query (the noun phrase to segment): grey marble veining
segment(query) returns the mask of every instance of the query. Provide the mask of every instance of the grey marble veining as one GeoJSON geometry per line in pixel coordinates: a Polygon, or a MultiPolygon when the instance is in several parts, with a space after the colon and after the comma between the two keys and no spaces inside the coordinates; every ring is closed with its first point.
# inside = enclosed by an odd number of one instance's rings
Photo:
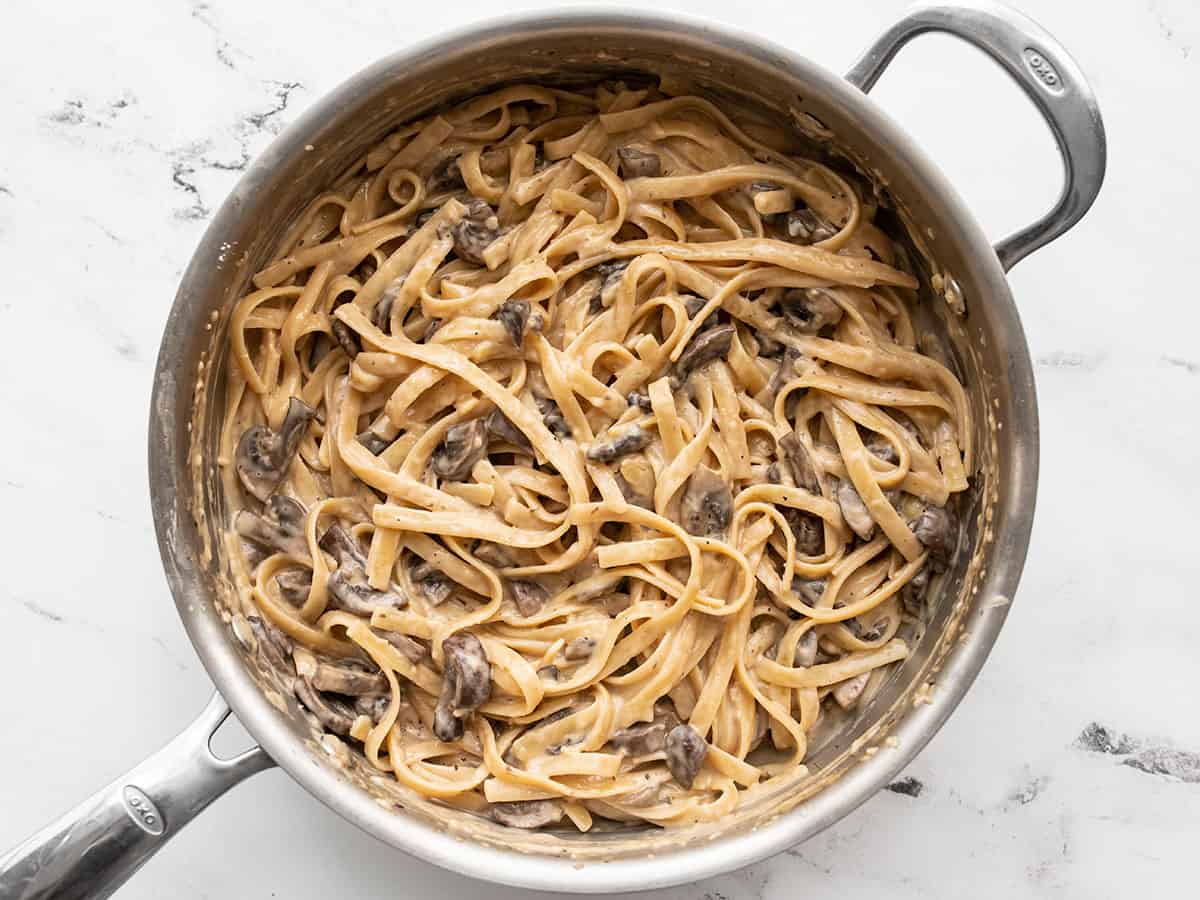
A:
{"type": "MultiPolygon", "coordinates": [[[[747,900],[835,895],[842,899],[1195,896],[1194,855],[1200,828],[1200,685],[1196,452],[1200,442],[1200,305],[1194,301],[1195,211],[1200,204],[1200,131],[1191,96],[1200,81],[1200,10],[1192,0],[1125,0],[1094,7],[1067,0],[1028,0],[1022,5],[1074,53],[1096,86],[1110,134],[1110,174],[1100,201],[1075,232],[1019,265],[1011,276],[1036,364],[1043,433],[1042,478],[1030,560],[1007,626],[977,684],[948,724],[901,777],[844,821],[800,847],[741,872],[652,895],[657,900],[747,900]]],[[[326,90],[387,51],[498,10],[478,0],[447,5],[275,0],[116,0],[108,4],[64,2],[7,6],[0,83],[5,134],[0,143],[0,499],[5,577],[0,582],[5,727],[0,730],[0,846],[11,844],[162,744],[199,711],[211,689],[167,598],[151,527],[145,476],[145,422],[157,339],[181,272],[206,222],[246,165],[280,129],[326,90]]],[[[530,897],[527,892],[482,887],[389,850],[329,813],[277,771],[239,788],[199,819],[121,892],[122,898],[288,897],[530,897]]],[[[1052,145],[1016,90],[980,56],[946,38],[915,42],[885,76],[875,95],[934,155],[989,231],[997,236],[1025,223],[1053,200],[1059,179],[1052,145]]],[[[755,4],[661,3],[767,35],[839,70],[903,7],[891,0],[803,4],[766,1],[755,4]]]]}

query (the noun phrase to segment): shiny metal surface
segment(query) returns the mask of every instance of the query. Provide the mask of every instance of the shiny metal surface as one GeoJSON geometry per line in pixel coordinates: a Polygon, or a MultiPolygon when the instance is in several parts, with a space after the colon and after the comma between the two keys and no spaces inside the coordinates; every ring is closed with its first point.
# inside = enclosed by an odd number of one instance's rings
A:
{"type": "MultiPolygon", "coordinates": [[[[853,84],[780,47],[708,24],[655,15],[584,11],[513,18],[473,28],[379,61],[315,104],[254,163],[214,218],[184,276],[162,339],[151,408],[149,459],[153,512],[167,579],[188,634],[222,695],[263,749],[244,758],[239,778],[275,761],[328,806],[381,840],[425,860],[482,879],[548,890],[594,892],[646,889],[688,882],[749,864],[809,838],[857,807],[898,773],[947,719],[979,671],[1002,625],[1020,576],[1032,523],[1038,468],[1038,424],[1031,361],[1004,272],[1017,259],[1071,227],[1094,197],[1103,169],[1103,134],[1090,92],[1060,46],[1021,16],[991,3],[917,10],[886,31],[851,72],[853,84]],[[628,829],[584,835],[526,835],[409,797],[401,804],[333,761],[293,704],[271,703],[229,628],[218,527],[224,521],[220,493],[213,481],[216,423],[204,411],[221,405],[224,337],[228,309],[269,254],[287,222],[367,146],[400,122],[495,85],[529,78],[559,83],[642,73],[683,78],[721,104],[746,104],[801,127],[818,121],[840,150],[882,185],[928,266],[922,311],[950,345],[971,394],[981,458],[964,513],[965,545],[940,588],[926,629],[913,637],[914,651],[879,693],[841,729],[814,742],[809,763],[823,775],[754,799],[733,821],[675,831],[628,829]],[[1050,101],[1031,93],[1056,132],[1067,160],[1068,187],[1053,213],[993,249],[957,195],[929,159],[865,93],[905,40],[930,29],[948,30],[986,49],[1031,92],[1026,47],[1033,47],[1070,88],[1050,101]],[[948,315],[940,295],[955,284],[969,313],[964,319],[948,315]],[[895,748],[871,754],[886,733],[895,748]],[[201,478],[188,464],[195,453],[201,478]]],[[[105,896],[188,818],[239,779],[176,756],[176,744],[202,761],[208,749],[193,738],[208,727],[199,723],[152,760],[161,777],[136,785],[167,818],[163,836],[146,835],[115,803],[109,788],[5,860],[11,871],[49,846],[66,862],[45,872],[63,877],[61,886],[15,896],[105,896]],[[113,849],[91,863],[86,845],[100,832],[70,823],[95,812],[113,849]],[[85,874],[95,889],[73,883],[85,874]],[[170,750],[171,766],[156,764],[170,750]]]]}
{"type": "Polygon", "coordinates": [[[225,791],[273,763],[259,747],[228,760],[218,758],[209,747],[211,737],[229,714],[229,707],[216,695],[193,723],[165,747],[0,858],[0,897],[10,900],[78,900],[109,897],[164,844],[225,791]]]}
{"type": "Polygon", "coordinates": [[[1036,106],[1053,133],[1064,163],[1064,185],[1057,203],[1046,215],[996,244],[996,252],[1005,271],[1032,252],[1062,235],[1081,219],[1099,194],[1106,167],[1106,138],[1098,104],[1078,65],[1038,23],[1004,5],[983,1],[966,5],[924,5],[915,7],[877,39],[845,76],[848,81],[868,93],[896,54],[911,39],[925,33],[940,32],[957,36],[986,53],[1013,78],[1036,106]]]}

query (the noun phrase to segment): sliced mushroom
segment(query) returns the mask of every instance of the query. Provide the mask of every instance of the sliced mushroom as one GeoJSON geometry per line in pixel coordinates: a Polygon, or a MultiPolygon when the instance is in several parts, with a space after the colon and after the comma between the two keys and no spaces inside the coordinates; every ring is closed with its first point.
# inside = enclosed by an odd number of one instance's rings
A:
{"type": "Polygon", "coordinates": [[[596,265],[592,268],[601,278],[600,292],[603,297],[618,285],[630,263],[630,259],[613,259],[596,265]]]}
{"type": "Polygon", "coordinates": [[[808,245],[824,241],[836,236],[838,230],[831,224],[822,219],[818,214],[808,207],[802,207],[791,211],[787,216],[786,225],[788,237],[795,243],[808,245]]]}
{"type": "Polygon", "coordinates": [[[844,624],[858,640],[866,642],[874,642],[880,640],[887,632],[891,626],[891,620],[886,614],[875,619],[869,626],[865,624],[857,617],[846,620],[844,624]]]}
{"type": "Polygon", "coordinates": [[[405,276],[400,276],[393,281],[384,289],[371,314],[371,320],[373,324],[386,334],[391,334],[391,312],[405,282],[405,276]]]}
{"type": "Polygon", "coordinates": [[[837,684],[832,691],[833,696],[838,705],[845,709],[849,709],[855,705],[861,697],[870,676],[870,672],[865,672],[837,684]]]}
{"type": "Polygon", "coordinates": [[[653,407],[648,394],[636,391],[632,391],[627,394],[626,399],[629,406],[636,406],[644,412],[651,412],[653,407]]]}
{"type": "Polygon", "coordinates": [[[527,580],[511,580],[509,584],[514,601],[522,616],[529,617],[540,611],[549,597],[548,593],[544,587],[536,582],[527,580]]]}
{"type": "MultiPolygon", "coordinates": [[[[331,331],[338,345],[350,359],[354,360],[361,351],[361,343],[358,336],[345,322],[335,317],[331,317],[330,324],[331,331]]],[[[335,309],[348,300],[341,303],[335,303],[335,309]]]]}
{"type": "Polygon", "coordinates": [[[796,576],[792,582],[792,590],[801,596],[804,601],[811,606],[815,606],[823,595],[828,585],[827,579],[812,579],[796,576]]]}
{"type": "Polygon", "coordinates": [[[484,265],[482,254],[499,235],[499,221],[492,207],[486,201],[473,197],[468,204],[465,215],[453,228],[454,250],[461,259],[479,265],[484,265]]]}
{"type": "Polygon", "coordinates": [[[421,561],[414,564],[409,571],[409,576],[413,585],[424,597],[427,601],[436,606],[444,602],[449,596],[453,588],[453,581],[439,569],[425,561],[421,561]]]}
{"type": "Polygon", "coordinates": [[[370,672],[350,664],[338,664],[318,661],[315,671],[309,678],[311,685],[319,691],[354,696],[362,696],[383,693],[389,688],[384,675],[379,672],[370,672]]]}
{"type": "Polygon", "coordinates": [[[651,433],[635,425],[627,428],[619,434],[614,436],[609,433],[606,440],[600,441],[591,445],[586,452],[587,459],[598,462],[610,462],[632,453],[638,452],[644,449],[651,443],[652,437],[651,433]]]}
{"type": "Polygon", "coordinates": [[[815,494],[820,494],[820,482],[812,458],[804,444],[794,432],[790,432],[779,440],[781,455],[788,467],[796,486],[815,494]]]}
{"type": "Polygon", "coordinates": [[[559,669],[556,665],[550,664],[537,669],[537,674],[542,678],[553,681],[559,681],[561,673],[559,669]]]}
{"type": "Polygon", "coordinates": [[[430,656],[428,647],[421,641],[406,634],[379,629],[373,629],[373,633],[379,636],[395,647],[411,662],[415,664],[427,662],[430,656]]]}
{"type": "Polygon", "coordinates": [[[795,540],[797,553],[809,556],[816,556],[822,553],[825,546],[823,520],[819,517],[798,509],[788,507],[781,510],[784,517],[787,522],[795,540]]]}
{"type": "Polygon", "coordinates": [[[291,658],[293,644],[290,638],[272,623],[257,616],[247,616],[247,620],[255,637],[258,651],[272,668],[288,674],[294,674],[295,668],[291,658]]]}
{"type": "Polygon", "coordinates": [[[532,447],[528,437],[518,428],[498,409],[494,409],[486,418],[487,431],[493,436],[503,441],[526,451],[530,451],[532,447]]]}
{"type": "Polygon", "coordinates": [[[689,294],[685,296],[684,305],[689,318],[694,318],[704,307],[708,301],[704,298],[694,294],[689,294]]]}
{"type": "Polygon", "coordinates": [[[689,478],[680,503],[681,524],[691,534],[702,536],[720,535],[728,528],[732,518],[733,504],[730,486],[713,470],[702,464],[689,478]]]}
{"type": "Polygon", "coordinates": [[[463,735],[463,719],[490,697],[492,682],[490,665],[482,644],[478,638],[468,632],[458,632],[445,639],[441,645],[444,657],[442,690],[435,711],[433,730],[440,741],[454,741],[463,735]]]}
{"type": "Polygon", "coordinates": [[[621,177],[627,179],[645,177],[657,177],[661,175],[661,158],[657,153],[641,150],[633,145],[620,147],[617,152],[619,160],[618,166],[621,177]]]}
{"type": "Polygon", "coordinates": [[[919,618],[924,608],[931,576],[930,565],[925,565],[902,587],[900,594],[901,602],[907,612],[915,618],[919,618]]]}
{"type": "Polygon", "coordinates": [[[361,444],[373,455],[377,456],[391,444],[390,440],[375,433],[373,431],[367,430],[357,435],[356,439],[361,444]]]}
{"type": "Polygon", "coordinates": [[[239,510],[234,520],[234,527],[239,535],[264,548],[300,559],[309,559],[309,551],[304,531],[305,509],[297,500],[277,494],[267,497],[262,517],[246,509],[239,510]]]}
{"type": "Polygon", "coordinates": [[[419,342],[428,344],[443,324],[443,320],[439,318],[431,318],[427,324],[419,342]]]}
{"type": "Polygon", "coordinates": [[[458,157],[450,156],[442,160],[434,167],[428,182],[428,194],[433,195],[459,190],[466,186],[460,169],[458,157]]]}
{"type": "Polygon", "coordinates": [[[665,749],[667,766],[676,782],[686,789],[690,789],[703,764],[708,751],[708,745],[696,730],[687,724],[680,724],[670,731],[666,738],[665,749]]]}
{"type": "Polygon", "coordinates": [[[713,327],[699,333],[692,339],[675,364],[673,374],[681,383],[687,380],[691,373],[711,362],[725,357],[730,351],[735,330],[733,325],[727,324],[713,327]]]}
{"type": "Polygon", "coordinates": [[[758,346],[758,355],[762,357],[775,357],[784,353],[785,349],[785,345],[767,334],[763,331],[756,331],[755,336],[758,346]]]}
{"type": "Polygon", "coordinates": [[[866,505],[850,481],[838,480],[835,496],[847,524],[858,537],[865,541],[870,540],[875,528],[875,523],[868,510],[866,505]]]}
{"type": "Polygon", "coordinates": [[[510,553],[501,545],[491,542],[480,540],[472,551],[476,558],[485,563],[496,568],[505,568],[513,566],[515,562],[510,553]]]}
{"type": "Polygon", "coordinates": [[[326,531],[319,543],[321,549],[333,555],[339,564],[329,577],[327,587],[336,607],[357,615],[368,616],[381,609],[401,608],[407,603],[406,598],[392,591],[381,591],[369,586],[365,569],[366,559],[352,537],[335,523],[326,531]]]}
{"type": "MultiPolygon", "coordinates": [[[[787,347],[784,351],[777,367],[772,374],[765,389],[767,395],[773,403],[784,386],[797,374],[796,363],[801,357],[800,352],[791,347],[787,347]]],[[[807,388],[800,388],[789,395],[789,400],[803,396],[807,392],[807,388]]],[[[790,415],[792,410],[788,409],[784,412],[790,415]]]]}
{"type": "Polygon", "coordinates": [[[381,720],[386,712],[390,701],[390,696],[381,694],[372,696],[359,696],[355,698],[354,708],[357,713],[364,715],[376,722],[381,720]]]}
{"type": "Polygon", "coordinates": [[[653,719],[649,722],[636,723],[618,730],[610,736],[608,744],[617,749],[631,756],[642,756],[662,751],[666,745],[668,734],[680,724],[673,708],[665,703],[660,703],[655,706],[653,719]]]}
{"type": "Polygon", "coordinates": [[[957,541],[957,523],[953,514],[943,507],[930,505],[925,508],[913,526],[913,533],[917,538],[930,552],[930,556],[938,566],[944,566],[948,561],[955,548],[957,541]]]}
{"type": "Polygon", "coordinates": [[[281,597],[292,606],[300,607],[306,601],[311,591],[312,579],[312,570],[305,568],[289,568],[279,573],[276,577],[276,581],[281,597]]]}
{"type": "Polygon", "coordinates": [[[310,711],[327,731],[344,736],[349,734],[355,717],[354,709],[342,701],[322,695],[305,676],[294,679],[293,689],[301,704],[310,711]]]}
{"type": "Polygon", "coordinates": [[[593,637],[581,636],[570,640],[563,649],[563,655],[567,660],[574,661],[587,659],[592,655],[597,643],[593,637]]]}
{"type": "Polygon", "coordinates": [[[826,290],[819,288],[796,288],[786,291],[780,301],[780,308],[789,322],[802,332],[812,334],[820,332],[824,327],[837,324],[844,317],[843,309],[826,290]]]}
{"type": "Polygon", "coordinates": [[[556,437],[563,438],[570,437],[571,432],[563,414],[555,402],[549,398],[535,397],[536,403],[543,418],[543,423],[556,437]]]}
{"type": "Polygon", "coordinates": [[[251,495],[265,502],[283,480],[309,424],[315,415],[315,411],[298,398],[292,396],[283,422],[278,433],[265,425],[252,426],[241,437],[235,455],[236,468],[242,484],[251,495]]]}
{"type": "Polygon", "coordinates": [[[526,329],[530,319],[531,307],[530,303],[524,300],[510,299],[501,304],[492,317],[502,323],[514,345],[518,348],[522,346],[526,329]]]}
{"type": "Polygon", "coordinates": [[[899,458],[895,448],[884,436],[876,432],[872,432],[865,443],[866,449],[875,456],[885,462],[893,465],[897,463],[899,458]]]}
{"type": "Polygon", "coordinates": [[[798,641],[794,652],[793,661],[793,666],[806,668],[815,665],[818,648],[818,639],[815,630],[810,629],[798,641]]]}
{"type": "Polygon", "coordinates": [[[525,829],[534,829],[557,823],[564,815],[560,804],[551,800],[529,800],[495,803],[491,804],[490,811],[491,818],[501,824],[511,827],[525,829]]]}
{"type": "Polygon", "coordinates": [[[434,472],[441,478],[451,481],[460,481],[467,478],[476,463],[486,455],[488,442],[487,435],[487,423],[482,417],[452,426],[448,431],[442,443],[432,457],[431,464],[434,472]]]}

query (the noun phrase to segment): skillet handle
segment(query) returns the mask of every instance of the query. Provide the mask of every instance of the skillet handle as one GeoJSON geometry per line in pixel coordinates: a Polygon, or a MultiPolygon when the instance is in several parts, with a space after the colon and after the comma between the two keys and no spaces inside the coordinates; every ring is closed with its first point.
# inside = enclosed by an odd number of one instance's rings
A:
{"type": "Polygon", "coordinates": [[[1038,220],[1001,240],[994,248],[1006,272],[1025,256],[1065,233],[1087,212],[1100,190],[1106,166],[1106,137],[1096,99],[1079,67],[1054,38],[1029,18],[1007,6],[985,0],[970,0],[956,5],[931,4],[915,6],[876,40],[846,74],[846,79],[861,90],[868,93],[899,50],[914,37],[929,32],[944,32],[962,39],[986,53],[1013,78],[1038,109],[1052,131],[1064,163],[1064,186],[1055,207],[1038,220]]]}
{"type": "Polygon", "coordinates": [[[261,748],[255,747],[230,760],[222,760],[213,754],[209,740],[231,711],[217,693],[198,718],[165,747],[0,858],[0,896],[8,900],[79,900],[108,897],[196,815],[235,784],[275,764],[261,748]]]}

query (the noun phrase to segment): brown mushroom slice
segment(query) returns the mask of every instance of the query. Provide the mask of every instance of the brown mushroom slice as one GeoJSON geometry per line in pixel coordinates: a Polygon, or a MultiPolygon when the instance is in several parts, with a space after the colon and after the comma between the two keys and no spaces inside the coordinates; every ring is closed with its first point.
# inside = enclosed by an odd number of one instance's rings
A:
{"type": "Polygon", "coordinates": [[[656,153],[640,149],[632,144],[618,148],[618,167],[620,176],[625,179],[645,177],[660,177],[662,169],[660,156],[656,153]]]}
{"type": "Polygon", "coordinates": [[[472,551],[473,555],[479,560],[495,568],[506,568],[515,565],[515,560],[506,548],[493,542],[479,540],[472,551]]]}
{"type": "Polygon", "coordinates": [[[235,456],[235,466],[242,484],[253,497],[265,502],[283,480],[309,424],[315,416],[315,411],[298,398],[292,396],[283,422],[278,432],[265,425],[252,426],[240,437],[235,456]]]}
{"type": "Polygon", "coordinates": [[[324,729],[332,733],[343,736],[348,735],[354,722],[355,712],[350,706],[341,701],[326,697],[319,692],[307,677],[299,677],[294,680],[293,689],[301,704],[313,714],[324,729]]]}
{"type": "Polygon", "coordinates": [[[851,482],[839,479],[835,494],[836,499],[840,507],[844,519],[853,532],[864,541],[870,540],[875,530],[875,523],[866,505],[851,482]]]}
{"type": "Polygon", "coordinates": [[[789,507],[781,510],[784,517],[787,522],[795,540],[797,553],[807,556],[819,556],[825,549],[823,522],[821,518],[801,510],[789,507]]]}
{"type": "Polygon", "coordinates": [[[379,694],[388,690],[388,685],[384,675],[379,672],[370,672],[352,665],[318,662],[314,671],[309,680],[313,687],[320,691],[352,696],[359,696],[379,694]]]}
{"type": "Polygon", "coordinates": [[[356,439],[373,455],[377,456],[391,444],[390,440],[375,433],[373,431],[367,430],[357,435],[356,439]]]}
{"type": "Polygon", "coordinates": [[[865,672],[837,684],[832,691],[833,696],[838,705],[844,709],[851,709],[861,698],[870,676],[870,672],[865,672]]]}
{"type": "MultiPolygon", "coordinates": [[[[331,331],[337,343],[350,360],[354,360],[361,351],[361,343],[357,334],[343,321],[335,317],[331,317],[330,322],[331,331]]],[[[335,303],[333,308],[335,309],[348,300],[341,303],[335,303]]]]}
{"type": "Polygon", "coordinates": [[[610,736],[608,744],[614,748],[622,751],[631,756],[642,756],[663,751],[666,745],[668,734],[680,724],[673,708],[665,703],[658,703],[655,707],[653,719],[649,722],[639,722],[618,730],[610,736]]]}
{"type": "Polygon", "coordinates": [[[256,641],[258,651],[272,668],[288,674],[295,674],[295,668],[291,655],[293,644],[289,637],[272,623],[258,616],[252,615],[246,617],[256,641]]]}
{"type": "Polygon", "coordinates": [[[708,301],[704,298],[694,294],[687,294],[684,299],[684,306],[689,318],[694,318],[704,307],[708,301]]]}
{"type": "Polygon", "coordinates": [[[392,591],[381,591],[369,586],[365,570],[366,560],[355,541],[337,524],[331,526],[320,539],[319,546],[338,560],[337,568],[329,577],[327,584],[329,593],[336,607],[357,615],[370,616],[378,610],[400,608],[407,603],[406,598],[392,591]]]}
{"type": "Polygon", "coordinates": [[[518,428],[498,409],[494,409],[486,418],[487,431],[493,436],[522,450],[527,451],[532,450],[532,446],[528,437],[518,428]]]}
{"type": "Polygon", "coordinates": [[[735,329],[733,325],[726,324],[710,328],[695,335],[674,365],[673,375],[681,382],[686,381],[690,374],[709,363],[727,356],[731,348],[735,329]]]}
{"type": "Polygon", "coordinates": [[[912,528],[914,534],[923,546],[929,550],[931,559],[940,566],[944,566],[948,561],[955,548],[957,541],[957,523],[953,513],[942,507],[930,505],[923,510],[912,528]]]}
{"type": "Polygon", "coordinates": [[[630,259],[613,259],[596,265],[592,269],[601,277],[600,290],[600,298],[604,297],[620,283],[630,263],[630,259]]]}
{"type": "Polygon", "coordinates": [[[786,346],[781,342],[762,331],[755,331],[755,337],[758,347],[758,355],[761,357],[774,357],[779,356],[785,352],[786,346]]]}
{"type": "Polygon", "coordinates": [[[234,518],[234,527],[239,535],[264,548],[300,559],[310,559],[304,527],[306,511],[303,505],[289,497],[273,494],[265,501],[264,514],[260,516],[248,510],[240,510],[234,518]]]}
{"type": "Polygon", "coordinates": [[[413,585],[430,604],[437,606],[444,602],[450,595],[453,589],[453,581],[439,569],[427,562],[421,561],[414,564],[409,571],[409,577],[413,585]]]}
{"type": "Polygon", "coordinates": [[[815,664],[818,650],[818,639],[815,630],[810,629],[798,640],[793,657],[793,666],[809,668],[815,664]]]}
{"type": "Polygon", "coordinates": [[[626,402],[631,406],[636,406],[644,412],[651,412],[653,408],[648,394],[636,391],[630,391],[626,396],[626,402]]]}
{"type": "Polygon", "coordinates": [[[428,647],[421,641],[406,634],[379,629],[373,629],[373,633],[382,638],[395,647],[411,662],[415,664],[427,662],[430,656],[428,647]]]}
{"type": "Polygon", "coordinates": [[[708,745],[696,730],[687,724],[680,724],[670,731],[666,738],[665,751],[667,767],[675,781],[686,789],[690,789],[703,764],[708,752],[708,745]]]}
{"type": "Polygon", "coordinates": [[[290,568],[279,573],[276,577],[276,581],[281,597],[292,606],[300,607],[306,601],[311,591],[312,579],[312,570],[305,568],[290,568]]]}
{"type": "Polygon", "coordinates": [[[453,228],[454,248],[458,256],[465,261],[478,265],[484,265],[483,253],[499,236],[499,221],[492,207],[486,201],[473,197],[468,204],[465,215],[453,228]]]}
{"type": "Polygon", "coordinates": [[[919,618],[924,609],[931,576],[930,565],[925,565],[904,585],[900,592],[900,598],[905,611],[915,618],[919,618]]]}
{"type": "Polygon", "coordinates": [[[572,661],[584,660],[590,658],[595,649],[597,642],[593,637],[581,636],[570,640],[565,646],[563,650],[563,655],[565,659],[572,661]]]}
{"type": "Polygon", "coordinates": [[[680,503],[681,524],[691,534],[701,536],[713,536],[723,534],[731,523],[733,508],[732,494],[728,484],[713,470],[702,464],[689,478],[680,503]]]}
{"type": "Polygon", "coordinates": [[[895,465],[899,458],[895,448],[889,440],[881,434],[873,432],[865,442],[866,449],[877,458],[887,463],[895,465]]]}
{"type": "Polygon", "coordinates": [[[812,579],[796,576],[792,582],[792,590],[799,595],[809,606],[815,606],[820,600],[828,586],[827,580],[823,578],[817,579],[812,579]]]}
{"type": "Polygon", "coordinates": [[[787,217],[786,224],[787,234],[793,243],[809,245],[827,240],[837,235],[838,229],[820,217],[815,211],[807,207],[791,210],[787,217]]]}
{"type": "Polygon", "coordinates": [[[786,291],[780,301],[780,307],[786,319],[801,332],[815,335],[827,326],[836,325],[844,317],[843,309],[826,290],[819,288],[796,288],[786,291]]]}
{"type": "Polygon", "coordinates": [[[382,719],[387,710],[391,696],[382,694],[366,696],[356,696],[354,703],[354,708],[357,713],[368,717],[377,723],[382,719]]]}
{"type": "Polygon", "coordinates": [[[535,400],[539,410],[542,414],[543,423],[552,434],[559,438],[566,438],[571,436],[570,428],[563,414],[555,402],[548,398],[536,397],[535,400]]]}
{"type": "Polygon", "coordinates": [[[525,829],[534,829],[553,824],[561,820],[564,814],[560,804],[549,799],[492,803],[489,812],[492,819],[501,824],[511,827],[525,829]]]}
{"type": "Polygon", "coordinates": [[[488,442],[487,435],[487,423],[482,417],[452,426],[448,431],[442,443],[432,457],[431,462],[433,470],[440,478],[450,481],[461,481],[467,478],[476,463],[486,455],[488,442]]]}
{"type": "Polygon", "coordinates": [[[510,299],[501,304],[491,318],[501,322],[515,347],[522,347],[525,331],[530,319],[531,305],[527,300],[510,299]]]}
{"type": "Polygon", "coordinates": [[[796,486],[815,494],[820,494],[820,484],[818,475],[810,453],[795,432],[790,432],[778,440],[782,458],[787,464],[796,486]]]}
{"type": "Polygon", "coordinates": [[[442,689],[435,711],[433,730],[438,739],[447,742],[459,739],[463,733],[463,719],[490,697],[492,684],[490,665],[482,644],[476,636],[467,632],[459,632],[448,637],[441,643],[444,656],[442,689]]]}
{"type": "Polygon", "coordinates": [[[614,436],[609,432],[606,440],[593,443],[586,452],[587,459],[592,461],[608,463],[632,453],[638,452],[646,448],[652,442],[652,434],[639,426],[633,425],[614,436]]]}
{"type": "Polygon", "coordinates": [[[527,580],[511,580],[509,585],[514,601],[521,615],[525,617],[531,616],[540,611],[549,598],[549,594],[545,588],[536,582],[527,580]]]}
{"type": "Polygon", "coordinates": [[[434,168],[429,178],[427,190],[430,195],[451,192],[463,189],[465,185],[457,156],[449,156],[439,162],[434,168]]]}

